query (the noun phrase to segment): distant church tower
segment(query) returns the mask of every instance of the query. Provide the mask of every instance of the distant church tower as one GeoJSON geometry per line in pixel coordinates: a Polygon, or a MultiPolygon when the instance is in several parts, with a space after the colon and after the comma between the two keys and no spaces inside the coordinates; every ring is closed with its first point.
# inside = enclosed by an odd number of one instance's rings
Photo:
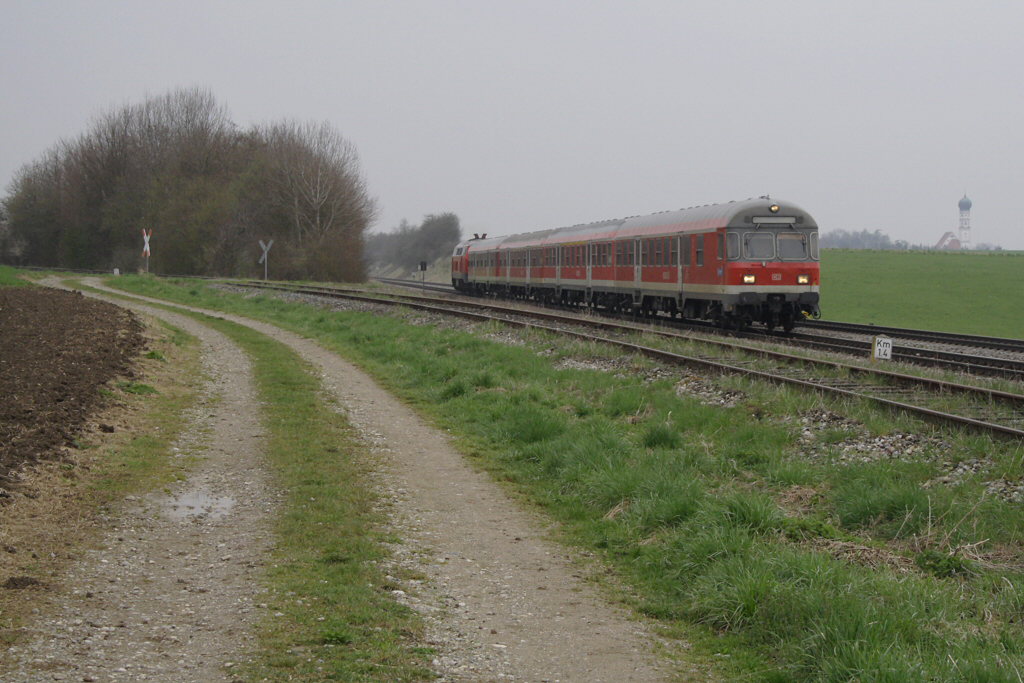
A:
{"type": "Polygon", "coordinates": [[[960,248],[964,250],[970,249],[970,210],[972,206],[972,202],[965,194],[958,204],[960,212],[959,235],[960,248]]]}

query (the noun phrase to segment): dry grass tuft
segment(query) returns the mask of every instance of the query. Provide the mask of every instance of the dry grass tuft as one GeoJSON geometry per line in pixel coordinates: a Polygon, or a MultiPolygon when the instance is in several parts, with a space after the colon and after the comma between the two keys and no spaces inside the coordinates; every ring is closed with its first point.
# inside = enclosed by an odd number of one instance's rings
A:
{"type": "Polygon", "coordinates": [[[828,539],[819,537],[811,540],[811,545],[817,550],[830,554],[836,559],[857,565],[876,569],[884,567],[896,572],[904,574],[918,571],[915,562],[911,559],[895,553],[887,549],[870,547],[850,542],[828,539]]]}

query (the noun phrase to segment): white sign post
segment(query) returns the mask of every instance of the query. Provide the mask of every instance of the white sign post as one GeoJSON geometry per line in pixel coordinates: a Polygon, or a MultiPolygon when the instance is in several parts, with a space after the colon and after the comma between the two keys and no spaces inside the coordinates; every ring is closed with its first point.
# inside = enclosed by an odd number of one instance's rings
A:
{"type": "Polygon", "coordinates": [[[273,239],[270,239],[266,245],[264,245],[263,241],[259,239],[259,243],[263,251],[263,253],[258,262],[264,265],[264,280],[267,281],[267,272],[268,252],[273,243],[273,239]]]}
{"type": "Polygon", "coordinates": [[[152,228],[147,232],[144,228],[142,231],[144,239],[144,245],[143,254],[146,259],[146,273],[149,274],[149,263],[150,249],[149,244],[150,238],[152,234],[152,228]]]}
{"type": "Polygon", "coordinates": [[[892,355],[893,343],[891,338],[880,336],[873,337],[872,356],[872,361],[879,360],[892,360],[892,355]]]}

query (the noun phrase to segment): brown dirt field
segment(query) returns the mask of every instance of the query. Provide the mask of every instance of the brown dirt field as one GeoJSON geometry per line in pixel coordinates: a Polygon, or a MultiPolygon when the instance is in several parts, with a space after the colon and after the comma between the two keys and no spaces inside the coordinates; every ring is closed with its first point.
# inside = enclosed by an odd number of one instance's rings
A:
{"type": "Polygon", "coordinates": [[[132,379],[131,361],[145,349],[141,324],[131,313],[114,305],[84,297],[81,293],[30,287],[0,288],[0,487],[17,488],[17,470],[43,460],[61,459],[63,448],[73,447],[90,414],[101,408],[104,400],[99,388],[116,378],[132,379]]]}

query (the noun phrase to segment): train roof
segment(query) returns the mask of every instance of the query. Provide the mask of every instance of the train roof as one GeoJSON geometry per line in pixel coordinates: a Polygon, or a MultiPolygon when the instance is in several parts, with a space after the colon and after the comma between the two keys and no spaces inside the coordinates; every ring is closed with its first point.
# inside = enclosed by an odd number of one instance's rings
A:
{"type": "Polygon", "coordinates": [[[471,240],[466,243],[475,251],[497,249],[514,249],[606,239],[611,240],[629,237],[637,237],[728,228],[752,227],[759,223],[795,224],[804,229],[817,229],[817,224],[807,212],[791,202],[761,198],[695,207],[641,216],[637,216],[534,232],[516,234],[504,237],[471,240]]]}

